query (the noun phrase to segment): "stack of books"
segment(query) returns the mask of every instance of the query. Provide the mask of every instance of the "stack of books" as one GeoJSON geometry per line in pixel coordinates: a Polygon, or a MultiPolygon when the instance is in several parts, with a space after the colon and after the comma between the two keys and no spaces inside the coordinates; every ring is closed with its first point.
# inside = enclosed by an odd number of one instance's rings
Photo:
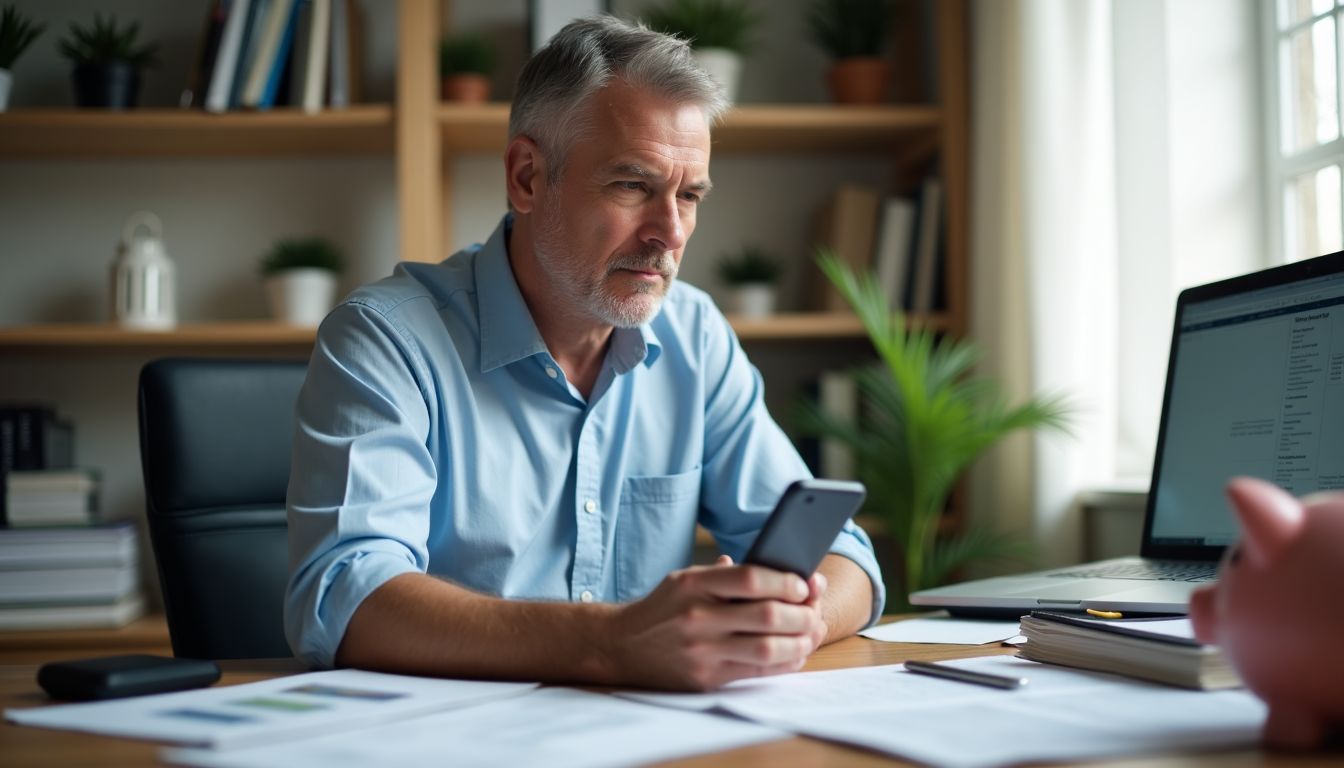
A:
{"type": "Polygon", "coordinates": [[[140,590],[137,567],[138,549],[135,525],[128,521],[103,525],[61,528],[0,528],[0,630],[120,627],[144,613],[144,599],[140,590]]]}
{"type": "Polygon", "coordinates": [[[1187,688],[1208,690],[1241,687],[1241,681],[1232,666],[1216,646],[1201,644],[1196,640],[1188,618],[1146,619],[1106,619],[1045,611],[1034,611],[1021,619],[1021,633],[1028,640],[1020,647],[1019,656],[1024,659],[1119,674],[1187,688]]]}
{"type": "Polygon", "coordinates": [[[27,471],[11,471],[6,475],[5,484],[4,523],[12,527],[88,525],[98,522],[98,497],[99,477],[95,471],[88,469],[50,469],[27,471]]]}

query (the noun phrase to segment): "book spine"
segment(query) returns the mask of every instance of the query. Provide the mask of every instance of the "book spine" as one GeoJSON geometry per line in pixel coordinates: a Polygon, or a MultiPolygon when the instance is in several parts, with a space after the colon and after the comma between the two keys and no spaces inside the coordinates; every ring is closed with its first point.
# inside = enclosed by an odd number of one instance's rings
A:
{"type": "Polygon", "coordinates": [[[286,0],[289,4],[282,34],[271,65],[266,83],[257,105],[258,109],[268,109],[275,105],[283,76],[291,62],[290,54],[294,38],[299,9],[302,3],[291,0],[286,0]]]}
{"type": "Polygon", "coordinates": [[[290,14],[292,3],[288,0],[271,0],[250,66],[241,97],[242,106],[257,108],[261,106],[268,86],[272,70],[280,64],[279,49],[290,14]]]}
{"type": "Polygon", "coordinates": [[[301,104],[305,112],[315,113],[321,110],[326,83],[331,4],[331,0],[311,0],[311,21],[309,39],[305,62],[301,104]]]}
{"type": "Polygon", "coordinates": [[[233,0],[221,37],[220,48],[211,74],[205,102],[205,110],[213,112],[222,112],[228,109],[234,74],[237,68],[242,38],[252,0],[233,0]]]}
{"type": "Polygon", "coordinates": [[[350,105],[349,34],[349,8],[345,0],[333,0],[330,17],[329,59],[330,85],[329,103],[334,108],[346,108],[350,105]]]}

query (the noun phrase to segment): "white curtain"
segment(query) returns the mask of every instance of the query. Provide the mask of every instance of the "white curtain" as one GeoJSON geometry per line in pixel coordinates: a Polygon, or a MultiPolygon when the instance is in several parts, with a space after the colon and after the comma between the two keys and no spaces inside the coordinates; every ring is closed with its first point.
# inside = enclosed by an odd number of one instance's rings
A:
{"type": "Polygon", "coordinates": [[[1175,295],[1181,288],[1268,265],[1270,249],[1265,242],[1259,68],[1257,0],[975,0],[972,4],[972,135],[971,334],[986,352],[981,371],[1004,383],[1013,400],[1062,392],[1074,405],[1073,436],[1021,435],[990,453],[972,476],[970,500],[973,519],[1031,536],[1043,566],[1077,562],[1083,555],[1078,493],[1128,478],[1145,488],[1155,440],[1175,295]]]}
{"type": "Polygon", "coordinates": [[[1115,442],[1116,278],[1117,274],[1110,2],[1103,0],[983,0],[974,6],[972,88],[972,334],[986,352],[981,371],[1002,380],[1015,402],[1032,395],[1063,393],[1073,402],[1072,438],[1043,434],[1016,437],[994,450],[978,471],[971,488],[972,516],[1031,536],[1044,565],[1077,560],[1082,535],[1072,505],[1079,489],[1111,478],[1115,442]]]}

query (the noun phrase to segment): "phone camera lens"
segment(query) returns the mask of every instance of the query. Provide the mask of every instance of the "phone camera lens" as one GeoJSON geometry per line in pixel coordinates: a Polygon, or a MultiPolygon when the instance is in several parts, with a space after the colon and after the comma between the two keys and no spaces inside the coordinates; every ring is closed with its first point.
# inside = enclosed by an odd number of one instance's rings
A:
{"type": "Polygon", "coordinates": [[[805,503],[809,504],[813,503],[814,499],[813,495],[809,495],[805,497],[805,503]]]}

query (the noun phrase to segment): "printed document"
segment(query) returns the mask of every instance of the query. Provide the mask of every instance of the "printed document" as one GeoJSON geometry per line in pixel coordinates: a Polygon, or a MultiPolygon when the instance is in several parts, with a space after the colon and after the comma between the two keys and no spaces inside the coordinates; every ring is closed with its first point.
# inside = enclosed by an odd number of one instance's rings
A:
{"type": "Polygon", "coordinates": [[[340,768],[344,766],[396,766],[400,768],[457,768],[534,765],[549,768],[597,768],[646,764],[789,738],[787,732],[732,718],[653,707],[605,695],[564,688],[543,688],[525,695],[464,709],[446,711],[366,729],[260,747],[223,751],[174,749],[160,755],[171,763],[212,768],[340,768]]]}
{"type": "Polygon", "coordinates": [[[977,645],[1006,640],[1019,634],[1019,624],[1018,620],[1002,621],[954,618],[946,615],[933,615],[899,621],[864,629],[858,634],[878,641],[977,645]]]}
{"type": "Polygon", "coordinates": [[[859,746],[930,764],[976,768],[1039,761],[1069,761],[1186,750],[1246,748],[1256,744],[1267,710],[1255,696],[1240,690],[1192,691],[1105,674],[1027,662],[1007,655],[948,662],[944,664],[1030,680],[1020,689],[1002,690],[909,673],[898,665],[803,673],[733,683],[717,692],[698,694],[623,692],[619,696],[676,708],[702,710],[717,709],[797,733],[859,746]]]}
{"type": "Polygon", "coordinates": [[[507,683],[424,678],[351,670],[336,670],[296,675],[247,684],[87,703],[5,710],[6,720],[21,724],[215,748],[230,748],[319,734],[337,733],[384,722],[518,695],[537,688],[536,683],[507,683]]]}

